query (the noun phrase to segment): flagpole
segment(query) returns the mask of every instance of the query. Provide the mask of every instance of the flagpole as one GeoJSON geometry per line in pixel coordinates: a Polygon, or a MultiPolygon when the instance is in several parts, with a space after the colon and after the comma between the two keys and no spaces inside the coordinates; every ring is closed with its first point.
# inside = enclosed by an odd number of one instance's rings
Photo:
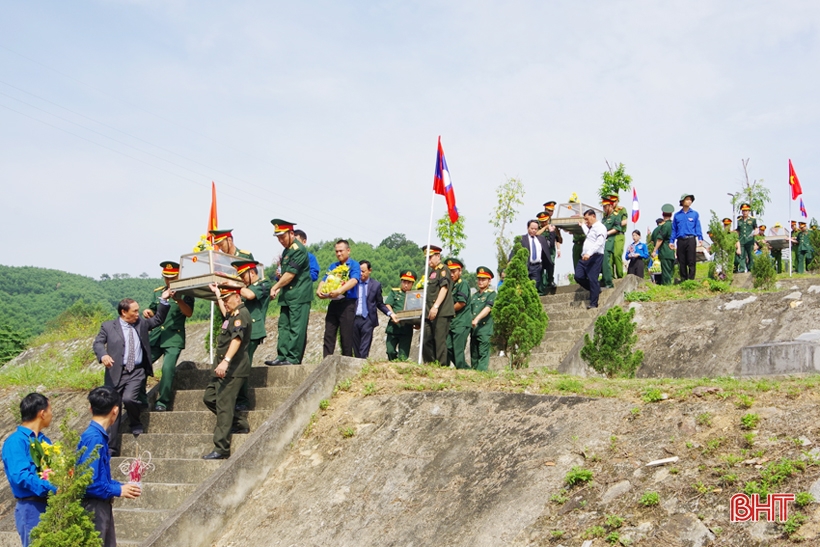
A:
{"type": "Polygon", "coordinates": [[[789,251],[789,277],[792,277],[792,266],[793,262],[792,249],[791,216],[791,205],[792,199],[791,192],[792,192],[790,183],[789,190],[789,225],[788,233],[789,251]]]}
{"type": "Polygon", "coordinates": [[[430,219],[428,233],[427,245],[425,249],[425,260],[424,281],[422,303],[422,311],[420,331],[419,342],[418,364],[422,364],[422,356],[426,318],[426,299],[429,277],[429,255],[431,242],[434,210],[435,198],[436,194],[433,193],[431,201],[431,206],[430,219]]]}
{"type": "Polygon", "coordinates": [[[211,301],[210,306],[210,320],[209,324],[210,326],[209,333],[210,363],[213,366],[214,356],[213,331],[214,315],[214,303],[215,302],[211,301]]]}

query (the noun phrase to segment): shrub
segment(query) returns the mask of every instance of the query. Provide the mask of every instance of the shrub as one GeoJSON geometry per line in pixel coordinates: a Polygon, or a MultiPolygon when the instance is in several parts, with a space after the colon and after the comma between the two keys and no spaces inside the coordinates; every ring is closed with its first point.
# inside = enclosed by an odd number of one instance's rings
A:
{"type": "Polygon", "coordinates": [[[709,279],[725,281],[730,284],[732,280],[733,273],[734,259],[736,252],[735,244],[737,240],[737,233],[726,233],[721,221],[717,216],[714,211],[711,211],[711,218],[709,224],[709,232],[711,233],[712,245],[711,251],[714,257],[709,266],[709,279]]]}
{"type": "Polygon", "coordinates": [[[714,279],[708,279],[709,290],[712,292],[726,292],[730,289],[730,285],[727,282],[714,279]]]}
{"type": "Polygon", "coordinates": [[[773,288],[776,281],[777,272],[773,261],[769,253],[768,249],[764,249],[760,254],[754,255],[752,267],[751,271],[753,280],[753,287],[769,290],[773,288]]]}
{"type": "Polygon", "coordinates": [[[581,357],[595,370],[600,373],[604,373],[607,377],[634,377],[635,372],[642,362],[644,353],[640,350],[633,352],[632,348],[637,341],[637,337],[635,333],[634,308],[625,313],[620,306],[616,306],[597,318],[595,323],[593,340],[586,333],[584,339],[584,345],[580,353],[581,357]]]}
{"type": "Polygon", "coordinates": [[[58,488],[57,493],[49,495],[46,511],[42,516],[39,523],[30,533],[31,547],[101,547],[102,543],[90,514],[82,507],[81,502],[87,487],[91,483],[93,472],[90,467],[98,455],[96,447],[88,459],[78,467],[77,462],[81,454],[75,449],[70,449],[79,445],[80,435],[68,426],[70,414],[59,424],[63,437],[63,449],[60,455],[52,461],[52,471],[49,481],[58,488]]]}
{"type": "Polygon", "coordinates": [[[548,318],[538,295],[535,284],[528,278],[527,268],[528,250],[522,247],[518,249],[506,270],[506,277],[500,289],[493,309],[494,339],[505,350],[512,368],[522,368],[526,366],[532,349],[540,344],[548,324],[548,318]]]}
{"type": "Polygon", "coordinates": [[[639,302],[650,301],[653,299],[649,293],[642,291],[632,291],[625,293],[624,298],[626,302],[639,302]]]}

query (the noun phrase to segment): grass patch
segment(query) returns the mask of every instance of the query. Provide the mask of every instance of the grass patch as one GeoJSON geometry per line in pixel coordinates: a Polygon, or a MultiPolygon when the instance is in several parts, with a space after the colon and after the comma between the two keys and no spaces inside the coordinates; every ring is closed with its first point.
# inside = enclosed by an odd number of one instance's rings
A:
{"type": "Polygon", "coordinates": [[[582,484],[591,481],[593,477],[592,471],[574,465],[565,477],[564,481],[568,486],[572,487],[578,484],[582,484]]]}
{"type": "Polygon", "coordinates": [[[639,500],[640,504],[646,507],[651,507],[659,505],[659,495],[657,492],[649,491],[643,494],[639,500]]]}
{"type": "Polygon", "coordinates": [[[91,348],[87,347],[80,349],[69,355],[56,348],[49,348],[37,359],[20,366],[0,368],[0,388],[23,388],[34,389],[42,385],[46,390],[57,389],[90,390],[103,384],[104,369],[92,369],[88,366],[97,360],[91,348]]]}

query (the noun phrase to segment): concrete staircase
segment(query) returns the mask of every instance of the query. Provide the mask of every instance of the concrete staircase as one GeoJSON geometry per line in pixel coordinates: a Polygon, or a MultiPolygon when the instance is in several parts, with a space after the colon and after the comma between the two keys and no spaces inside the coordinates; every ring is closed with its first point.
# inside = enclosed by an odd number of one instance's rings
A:
{"type": "MultiPolygon", "coordinates": [[[[213,449],[212,439],[215,417],[202,403],[202,395],[211,375],[210,368],[197,368],[193,362],[181,363],[174,378],[175,398],[172,412],[146,412],[141,416],[147,432],[135,438],[127,431],[123,433],[122,457],[112,459],[112,473],[117,480],[124,480],[118,469],[124,459],[145,451],[151,452],[155,470],[146,474],[142,484],[142,496],[136,500],[115,499],[114,508],[118,545],[125,547],[137,547],[175,509],[185,501],[225,460],[207,461],[200,458],[213,449]]],[[[316,365],[301,365],[281,367],[264,366],[252,368],[250,379],[251,410],[247,412],[252,434],[273,412],[309,375],[316,365]]],[[[242,445],[251,435],[233,435],[232,452],[242,445]]]]}
{"type": "MultiPolygon", "coordinates": [[[[614,302],[613,295],[624,290],[624,279],[615,280],[615,289],[602,289],[599,299],[599,307],[595,309],[587,309],[589,298],[589,292],[574,284],[557,287],[555,294],[541,297],[541,301],[549,318],[549,323],[541,344],[532,351],[529,362],[530,368],[543,367],[557,369],[567,359],[568,355],[583,337],[590,330],[599,314],[605,313],[614,302]]],[[[507,357],[493,356],[490,360],[490,370],[503,370],[508,364],[507,357]]],[[[629,282],[630,287],[635,284],[635,279],[629,282]]]]}

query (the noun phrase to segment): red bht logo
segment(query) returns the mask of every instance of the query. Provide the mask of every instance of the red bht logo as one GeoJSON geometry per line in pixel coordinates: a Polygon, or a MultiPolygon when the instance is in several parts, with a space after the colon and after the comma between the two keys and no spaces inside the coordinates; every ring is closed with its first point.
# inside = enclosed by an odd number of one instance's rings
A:
{"type": "Polygon", "coordinates": [[[765,514],[764,520],[769,521],[775,521],[775,508],[777,508],[778,522],[785,522],[788,518],[788,510],[787,503],[795,500],[795,494],[779,493],[769,494],[766,499],[765,503],[761,501],[759,494],[748,495],[741,493],[737,493],[732,496],[730,502],[730,518],[731,522],[737,522],[758,521],[761,513],[765,514]]]}

